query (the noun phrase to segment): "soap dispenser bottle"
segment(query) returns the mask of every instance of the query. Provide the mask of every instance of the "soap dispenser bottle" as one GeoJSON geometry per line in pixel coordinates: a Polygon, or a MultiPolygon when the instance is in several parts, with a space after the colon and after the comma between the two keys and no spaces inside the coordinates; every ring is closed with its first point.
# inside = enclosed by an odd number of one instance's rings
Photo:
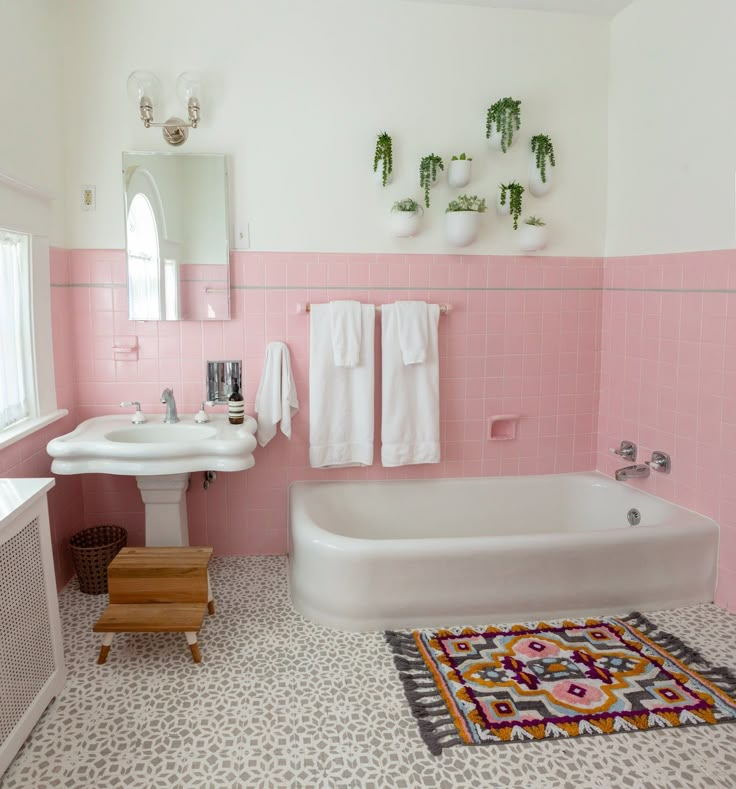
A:
{"type": "Polygon", "coordinates": [[[243,395],[239,392],[239,387],[237,383],[233,383],[232,392],[228,400],[228,414],[229,422],[236,425],[244,423],[244,400],[243,395]]]}

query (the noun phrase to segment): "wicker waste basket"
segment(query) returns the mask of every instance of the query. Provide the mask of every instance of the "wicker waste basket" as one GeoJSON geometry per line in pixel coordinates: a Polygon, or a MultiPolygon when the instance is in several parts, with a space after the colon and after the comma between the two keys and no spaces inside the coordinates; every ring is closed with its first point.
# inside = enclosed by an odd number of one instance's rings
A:
{"type": "Polygon", "coordinates": [[[74,565],[79,581],[80,589],[83,593],[96,595],[107,593],[108,589],[107,568],[117,554],[127,543],[127,532],[125,528],[113,525],[98,525],[83,530],[74,535],[70,540],[70,546],[74,565]]]}

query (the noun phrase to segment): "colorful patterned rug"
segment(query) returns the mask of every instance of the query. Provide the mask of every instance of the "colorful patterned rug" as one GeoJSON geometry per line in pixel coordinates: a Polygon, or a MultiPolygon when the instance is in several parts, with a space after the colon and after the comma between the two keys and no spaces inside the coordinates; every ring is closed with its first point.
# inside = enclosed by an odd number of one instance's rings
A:
{"type": "Polygon", "coordinates": [[[726,668],[714,667],[676,637],[662,631],[642,614],[634,613],[626,617],[565,621],[559,627],[541,623],[531,626],[518,625],[505,629],[494,628],[386,633],[413,714],[417,719],[421,735],[431,752],[439,755],[443,748],[454,745],[479,745],[605,734],[736,721],[736,675],[726,668]]]}

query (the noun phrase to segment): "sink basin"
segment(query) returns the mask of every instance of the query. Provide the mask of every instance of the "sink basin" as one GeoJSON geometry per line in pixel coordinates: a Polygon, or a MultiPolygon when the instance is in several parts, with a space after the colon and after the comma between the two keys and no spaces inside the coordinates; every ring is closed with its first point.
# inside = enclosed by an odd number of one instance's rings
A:
{"type": "Polygon", "coordinates": [[[198,441],[215,438],[217,434],[217,429],[203,425],[189,425],[179,423],[167,425],[155,425],[143,424],[124,429],[114,430],[104,435],[108,441],[126,443],[176,443],[192,441],[198,441]]]}
{"type": "Polygon", "coordinates": [[[191,471],[242,471],[254,466],[256,421],[246,415],[243,425],[231,425],[224,414],[215,414],[207,424],[195,424],[193,416],[182,416],[179,423],[166,424],[159,420],[137,425],[131,424],[129,417],[124,415],[103,416],[87,420],[70,433],[53,439],[47,446],[47,452],[53,458],[51,469],[56,474],[102,473],[135,476],[145,506],[146,520],[146,545],[159,546],[188,545],[186,497],[191,471]]]}
{"type": "Polygon", "coordinates": [[[141,476],[189,473],[196,471],[242,471],[254,466],[253,451],[256,445],[255,433],[256,421],[247,416],[243,425],[231,425],[225,414],[213,414],[210,422],[202,425],[196,424],[192,416],[182,416],[180,423],[166,424],[159,420],[133,426],[126,414],[98,417],[84,421],[71,433],[53,439],[46,449],[53,459],[51,470],[58,474],[101,473],[141,476]]]}

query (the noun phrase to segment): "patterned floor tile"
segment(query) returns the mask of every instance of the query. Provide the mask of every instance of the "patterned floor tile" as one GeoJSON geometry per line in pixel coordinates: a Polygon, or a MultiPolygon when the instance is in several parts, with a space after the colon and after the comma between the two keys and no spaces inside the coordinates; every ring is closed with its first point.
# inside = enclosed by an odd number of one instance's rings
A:
{"type": "MultiPolygon", "coordinates": [[[[175,634],[116,636],[107,666],[95,665],[99,640],[90,628],[104,607],[106,599],[82,595],[74,582],[59,596],[69,673],[66,689],[43,716],[1,781],[2,789],[162,788],[267,789],[452,789],[471,786],[486,789],[701,789],[736,789],[736,725],[650,732],[556,742],[447,749],[439,759],[432,756],[420,740],[381,634],[337,632],[306,622],[290,607],[284,557],[228,557],[213,561],[212,578],[218,613],[206,621],[200,638],[204,662],[193,665],[183,637],[175,634]]],[[[708,605],[651,614],[659,626],[701,646],[705,656],[717,663],[736,664],[736,617],[714,606],[708,605]]]]}

